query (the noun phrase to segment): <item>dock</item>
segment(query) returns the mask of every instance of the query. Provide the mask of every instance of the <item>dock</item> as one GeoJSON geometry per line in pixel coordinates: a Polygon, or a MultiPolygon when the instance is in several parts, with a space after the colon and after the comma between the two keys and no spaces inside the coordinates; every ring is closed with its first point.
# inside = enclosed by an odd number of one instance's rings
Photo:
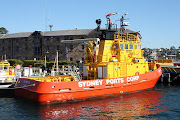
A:
{"type": "Polygon", "coordinates": [[[169,82],[167,83],[176,82],[174,81],[179,82],[180,82],[180,66],[175,66],[173,62],[171,61],[173,60],[156,60],[157,63],[161,66],[163,73],[160,80],[162,81],[160,82],[169,82]]]}

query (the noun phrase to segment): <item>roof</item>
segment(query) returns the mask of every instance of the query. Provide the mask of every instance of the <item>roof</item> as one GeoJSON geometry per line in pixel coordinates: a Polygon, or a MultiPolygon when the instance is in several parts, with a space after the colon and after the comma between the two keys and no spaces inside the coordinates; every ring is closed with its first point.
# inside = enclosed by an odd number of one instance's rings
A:
{"type": "MultiPolygon", "coordinates": [[[[72,35],[70,36],[81,35],[88,35],[96,29],[74,29],[72,30],[66,30],[50,31],[38,31],[40,32],[42,36],[68,36],[72,35]]],[[[22,32],[20,33],[4,34],[0,34],[0,39],[16,38],[21,38],[28,37],[33,33],[35,32],[22,32]]],[[[136,32],[128,29],[125,29],[125,33],[134,33],[136,32]]],[[[118,29],[119,31],[119,28],[118,29]]]]}
{"type": "Polygon", "coordinates": [[[0,35],[0,39],[7,39],[7,38],[24,38],[24,37],[29,37],[32,34],[32,32],[21,32],[21,33],[3,34],[3,35],[2,34],[0,35]],[[2,36],[1,35],[2,35],[2,36]]]}
{"type": "MultiPolygon", "coordinates": [[[[88,35],[95,29],[75,29],[71,30],[66,30],[50,31],[40,31],[41,35],[44,36],[59,36],[74,35],[72,36],[77,35],[88,35]]],[[[23,32],[19,33],[5,34],[0,34],[0,39],[15,38],[21,38],[28,37],[34,32],[23,32]]]]}
{"type": "Polygon", "coordinates": [[[52,31],[48,31],[42,32],[42,36],[60,36],[73,35],[73,36],[76,35],[88,35],[95,29],[75,29],[71,30],[66,30],[52,31]]]}

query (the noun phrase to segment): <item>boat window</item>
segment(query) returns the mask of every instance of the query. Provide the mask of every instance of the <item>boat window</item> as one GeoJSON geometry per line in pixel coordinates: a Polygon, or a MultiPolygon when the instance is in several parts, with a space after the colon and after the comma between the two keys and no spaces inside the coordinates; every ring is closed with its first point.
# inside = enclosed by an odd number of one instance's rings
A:
{"type": "Polygon", "coordinates": [[[120,44],[120,48],[123,49],[124,49],[123,46],[123,44],[120,44]]]}
{"type": "Polygon", "coordinates": [[[137,49],[137,45],[135,45],[135,49],[137,49]]]}
{"type": "Polygon", "coordinates": [[[125,44],[125,49],[128,49],[128,44],[125,44]]]}
{"type": "Polygon", "coordinates": [[[133,44],[130,44],[130,49],[133,49],[133,44]]]}
{"type": "Polygon", "coordinates": [[[8,65],[5,65],[4,68],[4,70],[7,70],[8,69],[8,65]]]}
{"type": "Polygon", "coordinates": [[[141,45],[138,45],[138,49],[141,49],[141,45]]]}
{"type": "Polygon", "coordinates": [[[3,70],[3,66],[1,64],[0,66],[0,70],[3,70]]]}

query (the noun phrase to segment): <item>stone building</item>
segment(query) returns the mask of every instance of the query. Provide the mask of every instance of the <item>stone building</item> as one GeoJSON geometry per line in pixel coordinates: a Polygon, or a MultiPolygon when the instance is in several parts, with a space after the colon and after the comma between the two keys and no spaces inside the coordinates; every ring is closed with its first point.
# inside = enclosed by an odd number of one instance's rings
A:
{"type": "MultiPolygon", "coordinates": [[[[44,60],[45,56],[46,56],[47,61],[54,61],[56,56],[57,51],[58,51],[59,61],[64,60],[77,62],[82,61],[84,61],[85,57],[86,49],[85,43],[62,43],[61,40],[86,39],[85,38],[98,38],[100,33],[95,30],[97,29],[72,29],[74,30],[69,30],[49,31],[41,31],[27,32],[8,34],[0,34],[0,56],[2,56],[6,55],[6,59],[18,59],[23,61],[24,60],[35,60],[33,59],[40,60],[44,60]]],[[[127,29],[124,31],[127,33],[133,33],[135,32],[127,29]]]]}
{"type": "Polygon", "coordinates": [[[59,60],[65,60],[77,62],[85,59],[84,56],[86,51],[84,43],[62,43],[61,40],[67,40],[78,39],[91,38],[98,37],[98,32],[94,29],[72,29],[74,30],[69,30],[49,31],[44,31],[46,32],[41,31],[27,32],[21,33],[7,34],[3,34],[5,35],[0,34],[0,56],[2,56],[6,55],[6,59],[19,59],[23,61],[24,60],[34,60],[32,59],[40,60],[44,60],[45,55],[47,59],[47,61],[54,61],[56,54],[57,50],[58,52],[59,60]]]}

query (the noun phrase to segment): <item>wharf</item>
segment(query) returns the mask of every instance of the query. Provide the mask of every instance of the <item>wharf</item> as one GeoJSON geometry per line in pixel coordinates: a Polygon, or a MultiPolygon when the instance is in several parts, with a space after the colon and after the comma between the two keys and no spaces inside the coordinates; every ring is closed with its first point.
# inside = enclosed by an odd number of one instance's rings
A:
{"type": "Polygon", "coordinates": [[[157,63],[161,66],[163,73],[160,80],[162,81],[160,82],[174,82],[177,81],[175,82],[180,82],[180,66],[174,66],[174,62],[173,64],[172,60],[157,60],[157,63]]]}

